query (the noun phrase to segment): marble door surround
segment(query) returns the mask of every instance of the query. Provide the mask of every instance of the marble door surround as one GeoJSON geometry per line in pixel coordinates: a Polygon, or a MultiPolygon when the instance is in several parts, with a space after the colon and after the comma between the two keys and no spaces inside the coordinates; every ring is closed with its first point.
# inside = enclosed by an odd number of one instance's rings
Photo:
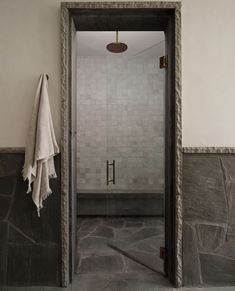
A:
{"type": "Polygon", "coordinates": [[[101,30],[133,30],[154,30],[165,31],[166,35],[166,40],[167,52],[169,60],[169,66],[166,72],[166,119],[170,125],[166,132],[166,150],[169,154],[166,157],[166,165],[167,171],[165,176],[170,178],[166,183],[168,186],[169,199],[169,224],[172,229],[166,231],[166,241],[174,241],[169,250],[169,261],[171,280],[175,287],[182,286],[182,203],[182,160],[181,127],[181,2],[171,2],[157,1],[155,2],[61,2],[61,62],[62,66],[61,73],[61,130],[62,134],[61,141],[61,286],[68,286],[71,279],[71,239],[72,241],[71,227],[73,230],[71,215],[72,203],[71,190],[74,182],[71,176],[71,167],[72,161],[71,156],[73,139],[77,132],[73,132],[72,127],[75,118],[73,111],[73,67],[72,59],[73,49],[73,36],[76,30],[97,30],[98,24],[107,26],[101,30]],[[143,21],[131,21],[132,17],[121,17],[127,13],[131,16],[135,15],[135,19],[143,21]],[[87,15],[89,15],[90,22],[87,24],[87,15]]]}

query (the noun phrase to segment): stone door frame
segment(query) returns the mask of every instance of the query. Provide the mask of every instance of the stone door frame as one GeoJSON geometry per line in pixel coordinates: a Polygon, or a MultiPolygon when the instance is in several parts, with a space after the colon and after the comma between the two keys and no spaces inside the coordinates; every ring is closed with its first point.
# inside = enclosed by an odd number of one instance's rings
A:
{"type": "Polygon", "coordinates": [[[182,287],[182,224],[183,220],[182,209],[182,136],[181,113],[181,2],[171,2],[155,1],[153,2],[62,2],[61,5],[61,94],[61,189],[61,286],[67,286],[70,282],[70,226],[70,217],[71,213],[70,196],[70,151],[71,123],[70,117],[71,113],[71,52],[71,48],[72,22],[73,16],[77,9],[108,9],[117,8],[121,9],[134,8],[132,9],[140,8],[144,9],[148,8],[161,10],[163,9],[172,11],[174,15],[174,95],[174,142],[175,146],[174,151],[174,167],[173,171],[174,179],[174,194],[173,201],[174,203],[172,211],[173,215],[174,239],[172,243],[174,251],[174,283],[175,287],[182,287]]]}

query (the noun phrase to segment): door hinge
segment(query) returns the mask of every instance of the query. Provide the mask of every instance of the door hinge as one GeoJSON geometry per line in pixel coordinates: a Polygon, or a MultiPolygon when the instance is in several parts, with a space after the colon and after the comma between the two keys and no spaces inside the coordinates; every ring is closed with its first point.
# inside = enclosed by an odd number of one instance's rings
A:
{"type": "Polygon", "coordinates": [[[164,260],[168,259],[167,258],[167,249],[164,247],[160,247],[160,258],[164,260]]]}
{"type": "Polygon", "coordinates": [[[168,68],[168,56],[162,56],[161,58],[160,56],[159,62],[159,66],[161,69],[164,68],[168,68]]]}

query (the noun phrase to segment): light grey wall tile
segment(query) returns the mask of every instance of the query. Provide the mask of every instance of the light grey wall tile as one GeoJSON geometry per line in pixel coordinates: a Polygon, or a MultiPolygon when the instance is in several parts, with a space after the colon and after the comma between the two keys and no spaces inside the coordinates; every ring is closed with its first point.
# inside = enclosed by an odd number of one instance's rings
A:
{"type": "Polygon", "coordinates": [[[109,189],[118,189],[138,191],[151,191],[164,192],[164,71],[159,69],[157,58],[150,57],[146,54],[133,57],[79,57],[77,66],[78,86],[78,100],[77,104],[78,118],[78,158],[77,162],[78,168],[78,176],[77,183],[78,191],[87,190],[98,190],[103,191],[106,187],[106,160],[116,160],[116,185],[111,185],[109,189]]]}

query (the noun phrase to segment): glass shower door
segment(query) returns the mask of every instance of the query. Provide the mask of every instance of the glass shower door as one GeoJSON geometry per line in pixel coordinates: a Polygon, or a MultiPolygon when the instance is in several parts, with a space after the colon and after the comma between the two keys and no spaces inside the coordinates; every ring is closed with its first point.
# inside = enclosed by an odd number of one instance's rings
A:
{"type": "MultiPolygon", "coordinates": [[[[164,246],[164,222],[163,218],[164,176],[164,143],[164,104],[163,100],[164,72],[159,70],[156,58],[147,54],[140,54],[136,56],[80,56],[78,63],[78,183],[78,193],[79,234],[78,252],[80,261],[78,270],[82,272],[89,271],[92,266],[104,266],[103,261],[114,261],[119,272],[119,266],[124,272],[135,270],[137,264],[156,272],[163,272],[163,261],[159,259],[159,252],[160,246],[164,246]],[[122,268],[123,264],[126,269],[122,268]]],[[[108,267],[105,272],[111,271],[108,267]]]]}
{"type": "Polygon", "coordinates": [[[121,193],[129,188],[127,186],[128,175],[127,164],[128,162],[126,153],[128,152],[127,145],[127,130],[128,132],[127,124],[128,126],[127,117],[127,101],[123,95],[124,81],[123,74],[120,70],[123,64],[124,58],[120,57],[116,58],[111,56],[106,58],[107,74],[107,159],[111,162],[115,161],[115,168],[119,170],[115,172],[115,183],[109,183],[109,193],[121,193]]]}
{"type": "Polygon", "coordinates": [[[164,138],[163,134],[164,116],[163,95],[164,77],[163,73],[156,69],[157,64],[145,54],[140,56],[124,57],[111,56],[106,58],[107,78],[107,103],[106,144],[108,165],[107,170],[108,183],[107,188],[107,213],[118,216],[120,227],[115,229],[115,238],[109,241],[110,247],[122,254],[126,264],[133,267],[133,261],[155,272],[163,274],[163,262],[159,257],[160,247],[165,245],[164,240],[164,220],[153,216],[156,210],[150,208],[149,201],[162,203],[164,190],[164,138]],[[160,200],[155,199],[159,194],[160,200]]]}

